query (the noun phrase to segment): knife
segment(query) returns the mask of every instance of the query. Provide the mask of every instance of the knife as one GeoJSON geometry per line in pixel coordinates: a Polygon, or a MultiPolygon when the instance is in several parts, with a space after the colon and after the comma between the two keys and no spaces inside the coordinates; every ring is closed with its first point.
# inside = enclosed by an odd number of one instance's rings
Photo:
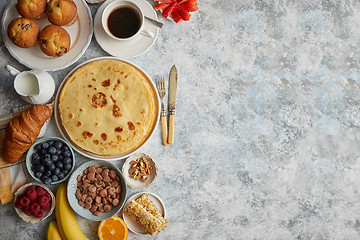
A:
{"type": "Polygon", "coordinates": [[[175,65],[173,65],[170,72],[169,77],[169,95],[168,99],[169,117],[169,125],[168,140],[168,144],[173,144],[174,142],[174,127],[175,107],[176,97],[177,87],[178,73],[175,65]]]}

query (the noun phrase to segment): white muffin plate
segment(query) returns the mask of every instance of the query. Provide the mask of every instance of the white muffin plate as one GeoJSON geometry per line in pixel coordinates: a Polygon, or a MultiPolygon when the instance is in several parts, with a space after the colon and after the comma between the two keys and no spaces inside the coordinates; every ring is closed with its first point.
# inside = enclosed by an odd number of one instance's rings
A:
{"type": "MultiPolygon", "coordinates": [[[[53,71],[65,68],[76,62],[85,52],[90,43],[93,32],[93,23],[90,9],[84,0],[73,0],[77,7],[78,20],[73,25],[69,26],[62,26],[69,33],[71,40],[71,44],[69,52],[60,57],[51,57],[44,54],[40,49],[39,45],[37,43],[34,47],[28,48],[21,48],[12,43],[12,42],[7,35],[7,29],[10,22],[14,19],[21,16],[15,8],[16,0],[12,0],[3,12],[2,23],[2,34],[5,45],[13,57],[22,64],[31,69],[42,69],[46,71],[53,71]]],[[[39,20],[35,20],[41,29],[50,24],[45,13],[39,20]]]]}

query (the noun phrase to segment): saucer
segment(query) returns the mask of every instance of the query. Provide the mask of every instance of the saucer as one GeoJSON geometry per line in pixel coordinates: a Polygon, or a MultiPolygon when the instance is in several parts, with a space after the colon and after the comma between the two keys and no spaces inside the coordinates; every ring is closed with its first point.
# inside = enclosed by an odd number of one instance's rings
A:
{"type": "MultiPolygon", "coordinates": [[[[143,28],[154,33],[154,37],[152,38],[144,36],[140,34],[133,39],[126,41],[119,41],[114,39],[107,35],[107,34],[103,28],[101,19],[103,10],[112,0],[107,0],[100,6],[95,16],[94,21],[94,34],[97,41],[102,49],[111,55],[116,57],[125,58],[129,58],[138,56],[144,53],[153,45],[157,38],[159,29],[149,21],[145,19],[143,28]]],[[[150,3],[143,0],[131,0],[141,8],[145,16],[158,20],[156,12],[150,3]]]]}

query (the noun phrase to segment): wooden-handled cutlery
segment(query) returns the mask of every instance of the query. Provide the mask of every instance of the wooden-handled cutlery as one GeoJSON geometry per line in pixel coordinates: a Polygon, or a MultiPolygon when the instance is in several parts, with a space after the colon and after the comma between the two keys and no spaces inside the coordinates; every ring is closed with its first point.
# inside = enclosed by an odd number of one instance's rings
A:
{"type": "Polygon", "coordinates": [[[175,105],[176,99],[177,87],[178,73],[175,65],[173,65],[170,72],[169,79],[169,95],[168,99],[169,117],[169,127],[168,140],[168,144],[173,144],[174,142],[174,130],[175,110],[175,105]]]}
{"type": "Polygon", "coordinates": [[[166,94],[165,85],[165,80],[163,75],[159,75],[161,76],[157,76],[156,83],[159,94],[161,101],[161,115],[162,133],[162,141],[164,146],[168,145],[167,141],[168,141],[167,122],[166,111],[165,111],[163,99],[166,94]]]}

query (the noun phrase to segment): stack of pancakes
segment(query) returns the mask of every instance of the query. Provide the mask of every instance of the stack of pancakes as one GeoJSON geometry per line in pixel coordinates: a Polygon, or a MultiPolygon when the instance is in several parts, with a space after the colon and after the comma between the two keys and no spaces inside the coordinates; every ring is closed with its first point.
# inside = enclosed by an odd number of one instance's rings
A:
{"type": "Polygon", "coordinates": [[[151,133],[157,121],[158,113],[158,104],[155,91],[150,83],[151,80],[146,77],[143,73],[131,65],[119,60],[99,60],[101,61],[92,62],[83,66],[70,75],[64,84],[59,97],[59,111],[62,123],[70,139],[81,148],[96,155],[111,156],[115,156],[125,154],[130,152],[143,144],[151,133]]]}

